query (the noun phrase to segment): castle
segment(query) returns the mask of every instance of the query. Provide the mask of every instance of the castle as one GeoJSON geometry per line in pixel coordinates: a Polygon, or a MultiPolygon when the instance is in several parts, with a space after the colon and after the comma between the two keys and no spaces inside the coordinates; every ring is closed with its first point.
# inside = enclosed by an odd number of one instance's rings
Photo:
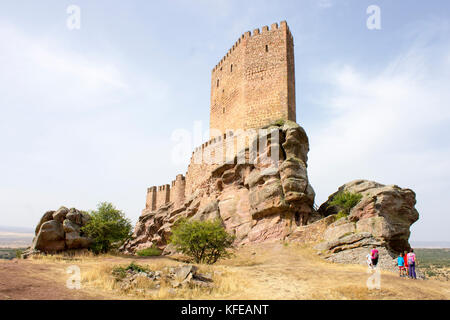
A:
{"type": "Polygon", "coordinates": [[[211,164],[204,161],[206,155],[227,154],[222,150],[227,149],[230,158],[229,146],[232,145],[231,160],[236,154],[234,147],[235,131],[260,128],[280,119],[296,121],[294,49],[293,38],[286,21],[282,21],[279,26],[276,22],[269,27],[265,26],[252,32],[245,32],[212,70],[211,79],[210,132],[211,139],[195,149],[193,153],[185,176],[179,174],[171,184],[150,187],[147,191],[146,206],[143,212],[152,212],[169,203],[173,203],[174,208],[179,208],[190,195],[206,180],[211,164]]]}

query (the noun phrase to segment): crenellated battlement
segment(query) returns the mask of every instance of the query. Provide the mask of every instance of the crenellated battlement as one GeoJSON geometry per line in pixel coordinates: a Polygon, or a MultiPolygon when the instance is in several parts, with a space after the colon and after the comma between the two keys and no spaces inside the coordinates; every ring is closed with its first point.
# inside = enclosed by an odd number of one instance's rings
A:
{"type": "Polygon", "coordinates": [[[176,175],[176,179],[171,182],[171,185],[167,184],[159,186],[154,186],[147,188],[146,206],[146,210],[155,211],[159,209],[162,206],[170,202],[174,202],[175,208],[183,204],[185,196],[185,178],[182,174],[176,175]]]}
{"type": "Polygon", "coordinates": [[[241,36],[212,70],[211,77],[210,130],[211,138],[225,133],[225,129],[236,130],[262,127],[278,119],[284,119],[296,121],[293,37],[285,20],[279,24],[274,22],[270,27],[266,26],[246,32],[241,36]]]}
{"type": "Polygon", "coordinates": [[[233,54],[236,48],[245,40],[253,37],[256,36],[264,34],[270,31],[278,30],[280,29],[287,30],[291,38],[292,36],[286,21],[281,21],[279,26],[278,23],[276,23],[271,24],[270,29],[267,25],[262,27],[260,32],[259,28],[254,29],[253,32],[248,31],[242,34],[235,43],[215,66],[213,67],[212,72],[214,72],[221,67],[229,56],[233,54]]]}

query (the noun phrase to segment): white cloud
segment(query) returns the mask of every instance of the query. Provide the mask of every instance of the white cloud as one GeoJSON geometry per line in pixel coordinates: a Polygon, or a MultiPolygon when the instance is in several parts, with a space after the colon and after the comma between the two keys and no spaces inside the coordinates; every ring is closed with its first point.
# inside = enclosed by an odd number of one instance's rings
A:
{"type": "Polygon", "coordinates": [[[118,94],[126,92],[128,86],[116,65],[84,56],[78,52],[65,50],[49,39],[31,37],[11,25],[0,24],[0,67],[2,71],[0,77],[1,86],[0,91],[3,106],[13,106],[27,101],[30,107],[34,105],[38,106],[41,110],[55,107],[59,109],[64,108],[87,108],[117,100],[118,94]]]}
{"type": "Polygon", "coordinates": [[[334,5],[332,1],[330,0],[319,0],[318,4],[320,6],[318,7],[325,8],[329,8],[333,6],[334,5]]]}

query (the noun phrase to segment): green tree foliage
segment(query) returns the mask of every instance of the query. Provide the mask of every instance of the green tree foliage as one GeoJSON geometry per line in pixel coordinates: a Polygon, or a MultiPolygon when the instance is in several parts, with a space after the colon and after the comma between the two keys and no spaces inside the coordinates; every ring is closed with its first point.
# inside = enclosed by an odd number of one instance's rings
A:
{"type": "Polygon", "coordinates": [[[126,218],[123,212],[117,209],[110,203],[104,201],[98,205],[97,210],[91,211],[90,214],[91,218],[87,224],[82,228],[82,232],[93,239],[93,242],[91,246],[91,250],[96,253],[105,253],[112,249],[117,248],[132,235],[132,226],[130,220],[126,218]]]}
{"type": "Polygon", "coordinates": [[[211,264],[216,263],[218,259],[230,256],[230,253],[226,250],[230,248],[234,240],[234,236],[228,234],[222,225],[221,221],[217,219],[213,221],[198,221],[181,219],[173,229],[173,233],[171,237],[171,242],[179,251],[192,257],[193,257],[196,263],[202,263],[211,264]]]}
{"type": "Polygon", "coordinates": [[[347,216],[355,205],[358,204],[362,197],[362,195],[357,193],[353,193],[346,191],[342,191],[335,195],[332,200],[329,204],[328,207],[334,206],[338,208],[340,210],[337,216],[338,219],[347,216]]]}

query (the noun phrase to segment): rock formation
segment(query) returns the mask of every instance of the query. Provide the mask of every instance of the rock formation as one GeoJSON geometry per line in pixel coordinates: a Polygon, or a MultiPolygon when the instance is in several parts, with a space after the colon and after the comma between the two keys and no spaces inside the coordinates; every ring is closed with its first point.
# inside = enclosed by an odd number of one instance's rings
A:
{"type": "MultiPolygon", "coordinates": [[[[139,219],[132,238],[121,248],[125,253],[132,253],[154,245],[162,249],[166,247],[174,222],[183,217],[200,220],[220,218],[227,230],[236,236],[236,244],[252,243],[286,238],[298,225],[305,225],[314,219],[313,208],[315,194],[309,182],[307,174],[307,154],[309,150],[308,138],[303,128],[291,121],[283,121],[267,128],[278,131],[278,135],[267,134],[267,144],[259,157],[267,156],[275,148],[279,148],[279,157],[277,161],[262,161],[239,163],[236,156],[233,162],[212,166],[208,173],[208,179],[197,187],[194,193],[186,199],[181,207],[177,208],[170,202],[155,211],[148,208],[139,219]],[[272,139],[273,136],[278,136],[279,140],[272,139]]],[[[236,154],[245,153],[248,160],[249,147],[236,154]]],[[[258,143],[258,137],[249,142],[250,146],[258,143]]]]}
{"type": "Polygon", "coordinates": [[[292,239],[308,242],[307,235],[315,234],[314,241],[321,241],[316,247],[328,260],[336,262],[351,263],[365,263],[365,257],[372,246],[376,246],[380,252],[380,266],[387,269],[393,268],[392,260],[400,252],[411,249],[408,241],[410,234],[410,226],[420,217],[415,207],[416,201],[414,192],[409,189],[403,189],[395,185],[386,186],[376,182],[364,180],[355,180],[340,187],[337,192],[332,194],[326,202],[320,206],[318,213],[326,217],[303,229],[303,233],[299,231],[293,232],[292,239]],[[329,205],[336,194],[343,191],[361,194],[362,198],[356,206],[351,209],[349,216],[336,220],[337,209],[329,205]]]}
{"type": "Polygon", "coordinates": [[[61,207],[56,211],[48,211],[43,215],[35,229],[35,236],[33,240],[32,245],[25,253],[25,257],[31,254],[42,252],[49,253],[54,253],[69,249],[84,249],[89,247],[92,240],[82,234],[81,227],[85,225],[90,219],[90,215],[74,208],[69,209],[65,207],[61,207]]]}

